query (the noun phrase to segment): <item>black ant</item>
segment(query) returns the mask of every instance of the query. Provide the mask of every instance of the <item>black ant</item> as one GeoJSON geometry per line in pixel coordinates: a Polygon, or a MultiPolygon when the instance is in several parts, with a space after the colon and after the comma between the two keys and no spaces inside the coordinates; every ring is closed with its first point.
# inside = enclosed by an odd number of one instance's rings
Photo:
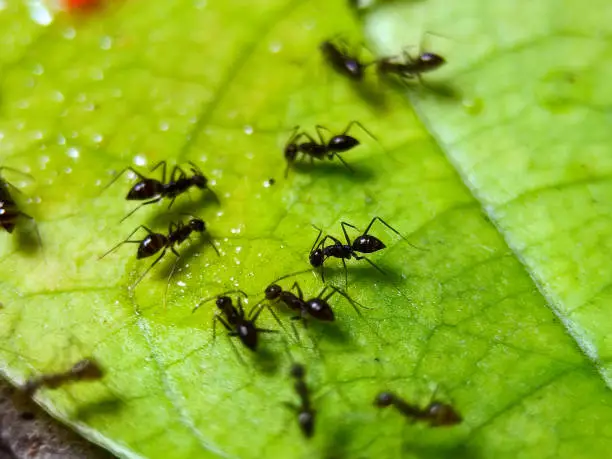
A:
{"type": "Polygon", "coordinates": [[[298,422],[303,433],[308,438],[312,437],[314,433],[314,428],[316,413],[311,404],[309,389],[305,382],[305,368],[300,364],[294,364],[291,368],[290,374],[295,380],[294,388],[300,398],[300,404],[296,405],[291,403],[285,402],[285,405],[297,413],[298,417],[298,422]]]}
{"type": "Polygon", "coordinates": [[[276,333],[276,330],[257,328],[255,323],[262,310],[261,308],[254,307],[247,317],[242,305],[241,297],[237,296],[237,306],[234,306],[231,298],[227,295],[233,293],[238,293],[247,298],[247,294],[240,290],[234,290],[221,293],[221,294],[201,301],[193,308],[192,313],[196,312],[199,307],[203,304],[214,299],[216,305],[220,312],[216,313],[214,317],[213,328],[213,337],[216,337],[216,321],[219,321],[227,330],[230,337],[238,337],[245,346],[252,351],[256,350],[258,342],[258,333],[276,333]]]}
{"type": "MultiPolygon", "coordinates": [[[[0,226],[9,233],[12,233],[17,223],[17,219],[22,216],[34,222],[34,218],[19,209],[14,199],[11,194],[10,189],[12,189],[18,193],[22,192],[0,175],[0,226]]],[[[20,174],[31,179],[34,179],[31,175],[9,167],[4,166],[0,168],[0,172],[7,170],[20,174]]],[[[40,245],[43,246],[37,229],[36,228],[37,237],[40,245]]]]}
{"type": "Polygon", "coordinates": [[[302,154],[310,157],[312,163],[315,159],[319,160],[338,158],[341,162],[349,171],[353,172],[353,170],[348,164],[339,154],[350,150],[361,144],[359,140],[352,136],[348,135],[349,130],[355,125],[359,127],[366,133],[375,140],[377,140],[375,136],[368,131],[359,121],[353,120],[347,126],[341,134],[334,135],[327,141],[323,138],[322,129],[332,133],[327,127],[319,125],[315,127],[320,141],[316,141],[311,135],[304,131],[299,132],[300,126],[296,126],[285,146],[284,151],[284,155],[287,162],[287,167],[285,171],[285,179],[288,175],[289,169],[291,165],[297,158],[297,154],[302,154]],[[298,143],[303,136],[309,140],[306,142],[298,143]]]}
{"type": "Polygon", "coordinates": [[[405,416],[410,417],[418,421],[428,422],[431,427],[452,426],[462,422],[462,417],[451,405],[436,401],[432,401],[423,409],[408,403],[404,400],[391,392],[382,392],[376,396],[374,404],[378,407],[387,407],[392,405],[405,416]]]}
{"type": "Polygon", "coordinates": [[[368,65],[361,62],[358,57],[349,54],[348,47],[344,40],[335,40],[341,45],[339,46],[331,40],[326,40],[320,44],[320,50],[328,64],[337,72],[349,78],[354,81],[360,81],[364,79],[365,69],[368,65]]]}
{"type": "Polygon", "coordinates": [[[376,61],[377,71],[381,74],[394,74],[404,79],[411,79],[417,77],[422,84],[424,84],[421,74],[435,70],[445,64],[446,60],[440,55],[430,52],[419,51],[418,57],[414,58],[405,50],[402,53],[403,60],[396,56],[388,57],[384,57],[376,61]]]}
{"type": "Polygon", "coordinates": [[[311,265],[316,268],[320,267],[323,280],[324,280],[323,265],[326,259],[331,257],[338,258],[342,260],[345,272],[345,282],[346,284],[347,273],[346,260],[353,258],[357,260],[364,260],[384,275],[384,271],[366,257],[359,255],[359,253],[367,254],[376,252],[387,247],[380,239],[368,233],[374,223],[379,221],[388,228],[403,239],[406,240],[401,234],[382,219],[377,216],[372,218],[365,231],[360,235],[351,241],[347,233],[346,226],[359,231],[359,229],[353,225],[346,222],[341,222],[341,226],[346,240],[346,244],[344,244],[333,236],[327,235],[321,238],[322,230],[313,225],[314,228],[318,230],[318,234],[309,254],[309,261],[311,265]],[[326,240],[331,240],[334,244],[325,246],[326,240]]]}
{"type": "MultiPolygon", "coordinates": [[[[180,221],[178,223],[170,222],[168,229],[168,235],[154,232],[143,224],[139,226],[124,240],[98,258],[101,259],[116,250],[125,243],[135,243],[139,244],[137,252],[137,259],[150,257],[161,251],[160,255],[143,273],[132,286],[133,289],[144,277],[164,256],[169,248],[178,259],[181,255],[176,251],[175,246],[180,244],[190,237],[193,232],[203,233],[206,229],[205,222],[198,218],[193,218],[186,224],[180,221]],[[141,228],[147,231],[148,235],[139,240],[132,240],[129,238],[141,228]]],[[[220,254],[210,239],[210,244],[218,255],[220,254]]]]}
{"type": "Polygon", "coordinates": [[[203,190],[207,189],[214,194],[208,187],[208,180],[202,172],[193,162],[188,161],[192,174],[189,178],[187,174],[179,165],[175,165],[172,170],[168,181],[166,181],[167,166],[166,161],[161,161],[151,169],[151,173],[162,166],[162,176],[161,181],[146,177],[131,167],[127,167],[117,174],[109,184],[104,187],[105,189],[112,185],[124,172],[130,171],[137,175],[140,180],[132,186],[126,197],[127,200],[147,201],[138,206],[121,219],[122,222],[143,206],[159,202],[162,198],[167,198],[171,199],[168,209],[170,209],[178,196],[188,191],[192,186],[203,190]]]}
{"type": "Polygon", "coordinates": [[[67,371],[58,373],[47,374],[34,378],[29,379],[22,387],[22,391],[29,396],[33,396],[36,391],[43,387],[54,389],[71,382],[94,380],[100,379],[104,376],[104,372],[98,363],[95,360],[87,358],[80,361],[73,365],[73,367],[67,371]]]}

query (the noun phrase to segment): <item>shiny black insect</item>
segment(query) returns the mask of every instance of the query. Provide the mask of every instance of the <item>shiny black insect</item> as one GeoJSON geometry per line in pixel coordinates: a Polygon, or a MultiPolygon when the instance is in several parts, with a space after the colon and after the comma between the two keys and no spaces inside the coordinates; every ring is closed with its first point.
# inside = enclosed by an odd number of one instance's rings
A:
{"type": "Polygon", "coordinates": [[[311,135],[304,131],[299,132],[301,126],[296,126],[285,146],[284,151],[284,155],[287,162],[287,167],[285,171],[285,177],[287,177],[290,166],[296,161],[298,154],[310,157],[312,163],[315,159],[320,160],[338,158],[341,162],[349,171],[354,172],[348,164],[339,154],[350,150],[361,144],[360,141],[355,137],[348,135],[349,130],[355,125],[359,127],[366,133],[376,141],[376,137],[369,132],[359,121],[353,120],[347,126],[341,134],[333,135],[330,139],[326,141],[321,130],[331,131],[325,127],[320,125],[315,126],[320,141],[315,140],[311,135]],[[305,142],[300,142],[302,137],[309,139],[305,142]]]}
{"type": "Polygon", "coordinates": [[[359,81],[363,80],[365,74],[365,70],[368,65],[361,62],[358,56],[351,55],[347,43],[341,39],[327,40],[321,43],[320,50],[327,63],[338,73],[345,76],[354,81],[359,81]]]}
{"type": "Polygon", "coordinates": [[[408,52],[404,51],[402,55],[404,59],[400,61],[398,57],[387,57],[379,59],[376,64],[377,70],[380,74],[394,74],[404,79],[410,79],[417,78],[423,84],[422,74],[428,72],[435,70],[441,66],[446,62],[444,58],[437,54],[429,52],[422,52],[414,59],[408,52]]]}
{"type": "Polygon", "coordinates": [[[247,316],[243,308],[240,295],[237,298],[237,306],[234,305],[228,294],[238,293],[246,298],[248,296],[243,291],[237,290],[233,290],[222,293],[218,296],[202,300],[193,308],[192,313],[205,303],[214,299],[219,312],[215,314],[213,325],[213,337],[216,337],[216,322],[219,321],[229,333],[229,337],[238,337],[245,346],[252,351],[256,350],[258,343],[258,333],[276,333],[276,330],[257,328],[255,323],[262,310],[261,308],[254,307],[247,316]]]}
{"type": "Polygon", "coordinates": [[[166,161],[161,161],[151,169],[151,173],[161,167],[162,171],[161,181],[156,179],[148,178],[143,175],[131,167],[127,167],[118,174],[113,179],[104,189],[112,185],[121,175],[127,171],[133,172],[140,180],[132,186],[126,197],[127,200],[148,201],[139,205],[124,217],[121,221],[126,219],[143,206],[155,203],[165,198],[170,199],[169,210],[178,196],[186,192],[193,187],[204,190],[206,189],[210,192],[214,194],[208,187],[208,180],[202,172],[193,162],[189,162],[190,168],[192,175],[190,176],[178,165],[174,165],[167,182],[167,166],[166,161]]]}
{"type": "Polygon", "coordinates": [[[286,402],[285,405],[296,412],[300,428],[304,436],[308,438],[312,437],[314,433],[315,420],[316,416],[316,412],[311,403],[309,389],[305,382],[305,370],[303,366],[299,364],[294,364],[291,368],[290,374],[295,380],[294,388],[300,398],[300,404],[298,405],[286,402]]]}
{"type": "MultiPolygon", "coordinates": [[[[11,189],[20,194],[20,190],[6,180],[0,175],[0,226],[9,233],[12,233],[17,223],[18,217],[23,217],[33,221],[33,217],[25,213],[19,209],[17,204],[11,194],[11,189]]],[[[0,167],[0,173],[5,170],[9,170],[22,175],[29,178],[33,178],[30,175],[15,169],[4,166],[5,167],[0,167]]]]}
{"type": "MultiPolygon", "coordinates": [[[[203,233],[206,229],[205,222],[198,218],[193,218],[186,223],[180,222],[177,223],[171,222],[168,228],[168,234],[156,233],[144,225],[139,226],[124,240],[102,255],[99,259],[103,258],[116,250],[125,243],[134,243],[139,244],[137,252],[137,259],[150,257],[161,251],[159,256],[143,273],[132,286],[133,289],[144,277],[164,256],[169,248],[176,257],[180,258],[180,254],[176,251],[175,246],[179,245],[190,237],[193,232],[203,233]],[[129,238],[142,228],[149,233],[143,239],[135,240],[129,238]]],[[[219,256],[218,250],[209,239],[210,244],[219,256]]]]}
{"type": "Polygon", "coordinates": [[[71,382],[94,380],[100,379],[104,376],[104,372],[100,366],[95,360],[88,358],[80,361],[73,365],[73,367],[67,371],[59,373],[45,374],[38,377],[29,379],[22,387],[22,390],[26,395],[31,396],[42,387],[54,389],[71,382]]]}
{"type": "Polygon", "coordinates": [[[376,396],[374,404],[378,407],[384,407],[393,406],[404,415],[418,421],[428,422],[431,427],[452,426],[462,422],[462,417],[451,405],[436,401],[432,401],[423,409],[408,403],[396,395],[390,392],[382,392],[376,396]]]}
{"type": "Polygon", "coordinates": [[[351,224],[345,222],[341,222],[341,226],[346,240],[346,244],[344,244],[333,236],[327,235],[322,238],[322,230],[316,227],[318,234],[309,254],[309,261],[311,265],[316,268],[321,268],[321,273],[324,281],[323,265],[326,259],[331,258],[338,258],[342,260],[345,272],[345,283],[347,279],[347,273],[346,260],[353,258],[357,260],[364,260],[384,275],[384,271],[367,258],[358,254],[368,254],[376,252],[385,248],[386,246],[380,239],[368,233],[372,226],[376,221],[380,222],[404,240],[406,239],[396,230],[379,217],[372,218],[372,219],[363,233],[351,241],[345,228],[349,227],[358,231],[360,230],[351,224]],[[333,243],[330,245],[324,245],[328,240],[333,243]]]}

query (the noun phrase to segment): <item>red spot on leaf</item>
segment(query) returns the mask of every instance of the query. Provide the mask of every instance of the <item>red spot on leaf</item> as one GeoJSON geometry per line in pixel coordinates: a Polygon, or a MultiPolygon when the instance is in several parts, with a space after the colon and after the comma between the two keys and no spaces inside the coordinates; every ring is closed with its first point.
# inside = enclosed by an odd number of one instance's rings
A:
{"type": "Polygon", "coordinates": [[[100,6],[102,0],[63,0],[66,8],[70,10],[77,9],[88,9],[100,6]]]}

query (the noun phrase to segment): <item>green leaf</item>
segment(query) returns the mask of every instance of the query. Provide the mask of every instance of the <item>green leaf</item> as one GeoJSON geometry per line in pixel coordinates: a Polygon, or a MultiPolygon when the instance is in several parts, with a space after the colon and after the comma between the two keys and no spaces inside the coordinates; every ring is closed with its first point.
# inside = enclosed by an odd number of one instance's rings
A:
{"type": "MultiPolygon", "coordinates": [[[[365,15],[366,33],[384,55],[418,43],[425,29],[448,37],[427,37],[427,47],[446,56],[449,66],[423,78],[432,86],[449,85],[454,98],[426,88],[409,91],[412,106],[402,92],[384,88],[372,75],[365,86],[354,86],[322,64],[317,44],[339,32],[357,43],[360,24],[343,2],[269,0],[257,2],[190,1],[150,2],[136,0],[114,4],[90,15],[53,13],[50,25],[32,9],[37,3],[0,2],[0,163],[33,174],[34,182],[6,169],[2,175],[25,193],[14,197],[37,226],[24,219],[14,234],[0,233],[2,371],[17,384],[40,372],[64,371],[80,358],[93,355],[108,371],[104,379],[39,392],[36,400],[84,435],[124,457],[174,458],[253,457],[449,457],[542,458],[607,457],[611,444],[607,426],[612,422],[606,311],[611,233],[607,114],[606,57],[612,52],[604,32],[610,5],[544,2],[392,2],[365,15]],[[200,299],[237,287],[250,293],[249,308],[261,299],[263,290],[276,277],[309,268],[308,254],[316,234],[311,224],[340,237],[342,220],[363,228],[378,215],[407,237],[410,245],[380,225],[372,230],[388,247],[368,257],[386,272],[384,276],[363,261],[348,260],[349,295],[370,309],[356,313],[343,297],[332,298],[337,322],[298,327],[301,342],[288,346],[292,333],[265,335],[256,355],[219,335],[212,341],[213,302],[191,312],[200,299]],[[135,205],[123,199],[132,182],[124,178],[102,191],[115,174],[130,164],[145,171],[162,159],[174,164],[193,160],[207,175],[220,203],[199,192],[178,199],[170,215],[165,202],[149,206],[118,223],[135,205]],[[169,253],[134,290],[128,288],[149,265],[129,244],[103,259],[97,259],[142,223],[162,232],[181,210],[202,215],[222,256],[197,237],[177,249],[182,255],[164,307],[163,296],[175,258],[169,253]],[[297,123],[312,132],[319,123],[338,133],[355,118],[380,138],[380,145],[355,129],[362,145],[343,156],[357,172],[351,175],[338,161],[299,165],[284,179],[283,145],[297,123]],[[432,396],[455,406],[465,419],[458,427],[432,428],[409,422],[393,409],[378,410],[372,405],[376,393],[390,389],[424,407],[432,396]],[[289,373],[290,357],[305,364],[317,417],[315,437],[305,441],[286,402],[297,403],[289,373]],[[44,242],[38,251],[34,227],[44,242]]],[[[308,298],[321,291],[321,281],[308,273],[296,277],[308,298]]],[[[342,264],[330,259],[325,275],[339,286],[345,282],[342,264]]],[[[264,328],[279,328],[266,311],[258,322],[264,328]]],[[[290,316],[279,311],[288,330],[290,316]]]]}

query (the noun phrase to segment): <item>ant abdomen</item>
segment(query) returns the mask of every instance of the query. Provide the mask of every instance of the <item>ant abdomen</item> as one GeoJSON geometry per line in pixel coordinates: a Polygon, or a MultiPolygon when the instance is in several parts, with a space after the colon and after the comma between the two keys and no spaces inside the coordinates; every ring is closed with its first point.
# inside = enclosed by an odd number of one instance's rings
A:
{"type": "Polygon", "coordinates": [[[334,321],[335,319],[334,313],[332,309],[328,303],[321,298],[314,298],[307,302],[307,306],[309,314],[315,318],[322,321],[334,321]]]}
{"type": "Polygon", "coordinates": [[[359,252],[364,253],[373,253],[386,248],[386,245],[379,239],[371,235],[362,235],[353,241],[352,245],[352,249],[359,252]]]}
{"type": "Polygon", "coordinates": [[[144,179],[133,186],[128,193],[125,200],[141,200],[148,199],[160,194],[162,192],[163,188],[159,181],[152,179],[144,179]]]}
{"type": "Polygon", "coordinates": [[[137,253],[137,259],[145,258],[153,255],[167,245],[168,239],[163,235],[159,233],[153,233],[146,236],[139,245],[137,253]]]}
{"type": "Polygon", "coordinates": [[[425,409],[428,415],[430,424],[435,427],[444,426],[450,426],[462,422],[462,417],[456,412],[452,406],[439,402],[433,402],[425,409]]]}
{"type": "MultiPolygon", "coordinates": [[[[329,141],[329,149],[337,153],[345,152],[361,144],[360,143],[359,140],[351,136],[345,135],[339,135],[332,137],[329,141]]],[[[330,156],[333,157],[333,155],[330,156]]]]}

